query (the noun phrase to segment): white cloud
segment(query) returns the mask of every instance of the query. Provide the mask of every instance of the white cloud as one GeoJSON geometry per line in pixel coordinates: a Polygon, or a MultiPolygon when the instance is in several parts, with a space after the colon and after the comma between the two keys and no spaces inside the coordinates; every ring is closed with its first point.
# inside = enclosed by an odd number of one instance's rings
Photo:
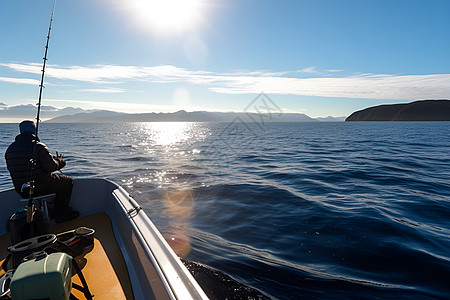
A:
{"type": "Polygon", "coordinates": [[[313,66],[305,68],[295,71],[297,73],[306,73],[315,74],[319,73],[319,72],[315,66],[313,66]]]}
{"type": "Polygon", "coordinates": [[[450,98],[450,74],[436,74],[434,75],[366,75],[335,78],[295,78],[277,77],[257,78],[242,80],[236,77],[236,80],[223,82],[222,86],[212,88],[215,92],[232,94],[257,93],[263,91],[268,94],[284,94],[329,97],[363,98],[370,99],[397,99],[401,100],[450,98]]]}
{"type": "MultiPolygon", "coordinates": [[[[355,76],[327,77],[319,77],[315,66],[296,71],[308,74],[314,74],[314,77],[300,78],[286,76],[290,71],[276,72],[254,71],[245,71],[230,73],[216,73],[205,71],[194,71],[169,65],[147,67],[106,65],[61,67],[49,64],[47,76],[64,80],[73,80],[86,82],[108,84],[110,80],[119,80],[123,82],[115,85],[123,84],[127,80],[140,81],[154,83],[187,83],[199,85],[205,85],[208,89],[217,93],[234,94],[257,94],[261,92],[268,94],[298,95],[328,97],[378,99],[388,99],[405,100],[450,98],[450,74],[410,75],[362,74],[355,76]]],[[[0,65],[18,71],[32,73],[40,73],[40,66],[36,64],[0,64],[0,65]]],[[[123,93],[123,88],[111,88],[91,89],[86,91],[123,93]]],[[[10,83],[16,80],[10,78],[10,83]]],[[[329,70],[337,72],[341,70],[329,70]]],[[[15,79],[19,81],[24,79],[15,79]]]]}
{"type": "Polygon", "coordinates": [[[105,93],[121,93],[126,92],[126,90],[118,88],[100,88],[96,89],[87,89],[81,90],[79,91],[86,92],[105,93]]]}
{"type": "Polygon", "coordinates": [[[38,80],[25,78],[14,78],[4,77],[0,77],[0,81],[11,83],[20,84],[37,85],[41,84],[40,83],[38,80]]]}

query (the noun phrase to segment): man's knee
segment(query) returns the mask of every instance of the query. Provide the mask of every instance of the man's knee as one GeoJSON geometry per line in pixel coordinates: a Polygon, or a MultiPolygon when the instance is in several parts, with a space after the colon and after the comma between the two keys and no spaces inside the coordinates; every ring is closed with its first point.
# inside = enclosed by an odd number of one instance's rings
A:
{"type": "Polygon", "coordinates": [[[70,176],[64,175],[55,174],[52,176],[53,180],[51,180],[55,183],[59,183],[68,186],[73,186],[74,182],[72,178],[70,176]]]}

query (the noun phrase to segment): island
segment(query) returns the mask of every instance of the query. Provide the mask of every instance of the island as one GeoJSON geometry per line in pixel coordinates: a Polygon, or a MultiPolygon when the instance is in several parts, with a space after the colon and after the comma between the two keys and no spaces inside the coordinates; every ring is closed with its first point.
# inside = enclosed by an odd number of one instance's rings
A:
{"type": "Polygon", "coordinates": [[[382,105],[371,107],[358,111],[354,112],[349,116],[347,117],[345,121],[450,121],[450,100],[420,100],[409,103],[382,105]]]}

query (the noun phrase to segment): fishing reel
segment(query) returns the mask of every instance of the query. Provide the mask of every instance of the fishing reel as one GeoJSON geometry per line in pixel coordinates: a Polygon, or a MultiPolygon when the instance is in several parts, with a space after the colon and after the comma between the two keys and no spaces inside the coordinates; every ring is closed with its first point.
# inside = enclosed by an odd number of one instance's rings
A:
{"type": "Polygon", "coordinates": [[[33,181],[29,181],[31,182],[24,183],[21,188],[21,192],[24,193],[28,191],[30,201],[29,199],[29,201],[27,207],[27,223],[32,223],[35,209],[34,210],[34,205],[32,202],[34,190],[34,183],[33,181]]]}

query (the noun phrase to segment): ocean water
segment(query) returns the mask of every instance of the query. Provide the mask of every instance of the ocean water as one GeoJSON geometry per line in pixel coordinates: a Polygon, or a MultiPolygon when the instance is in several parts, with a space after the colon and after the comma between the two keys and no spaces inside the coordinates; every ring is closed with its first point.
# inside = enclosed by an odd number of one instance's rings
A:
{"type": "MultiPolygon", "coordinates": [[[[284,299],[450,299],[450,122],[258,123],[243,123],[237,120],[231,123],[138,123],[116,124],[40,124],[40,138],[53,151],[63,152],[67,161],[64,173],[76,178],[103,177],[121,184],[140,204],[180,257],[221,274],[225,274],[242,283],[258,290],[261,298],[284,299]]],[[[0,124],[0,190],[12,187],[5,165],[4,152],[19,130],[17,124],[0,124]]],[[[256,296],[244,296],[252,300],[256,296]]]]}

